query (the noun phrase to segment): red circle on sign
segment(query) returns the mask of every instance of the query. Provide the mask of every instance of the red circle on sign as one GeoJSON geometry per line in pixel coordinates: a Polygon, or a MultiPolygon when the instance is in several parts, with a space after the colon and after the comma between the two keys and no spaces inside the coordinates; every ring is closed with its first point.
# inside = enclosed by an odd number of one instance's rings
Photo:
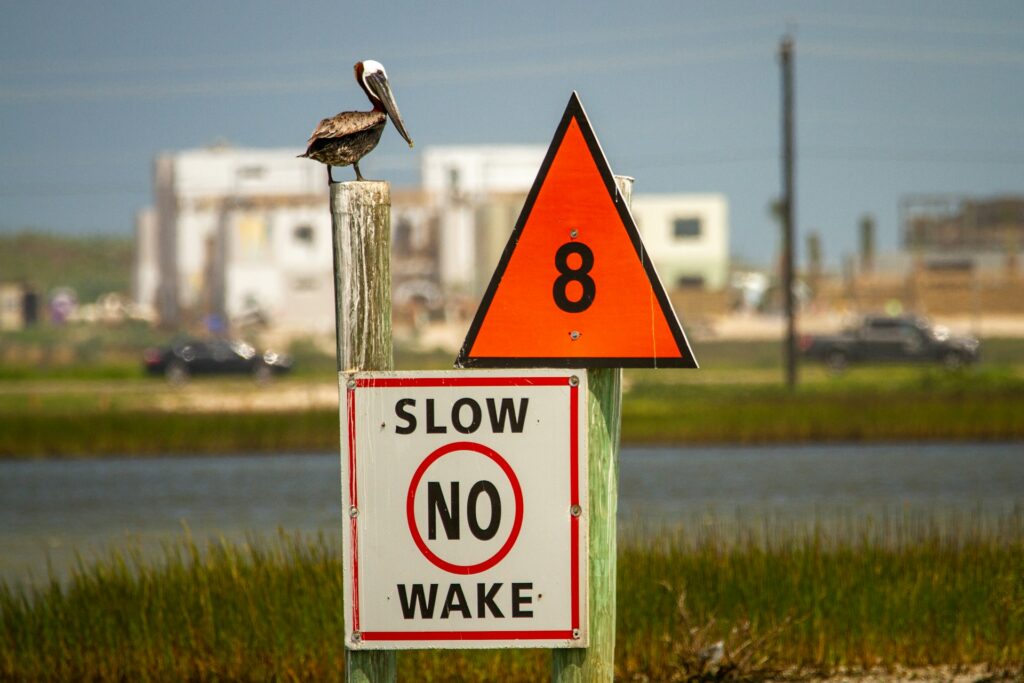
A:
{"type": "Polygon", "coordinates": [[[407,520],[412,537],[421,553],[434,565],[448,572],[465,575],[478,573],[491,568],[503,559],[515,544],[522,525],[523,513],[523,499],[521,487],[510,465],[495,450],[474,442],[455,442],[441,447],[432,452],[418,467],[410,483],[407,498],[407,520]],[[438,459],[454,451],[472,451],[489,458],[501,468],[510,482],[513,492],[515,504],[515,513],[512,528],[508,538],[499,550],[491,557],[481,562],[470,565],[461,565],[448,562],[437,555],[427,546],[420,533],[415,520],[414,505],[416,490],[425,471],[438,459]]]}

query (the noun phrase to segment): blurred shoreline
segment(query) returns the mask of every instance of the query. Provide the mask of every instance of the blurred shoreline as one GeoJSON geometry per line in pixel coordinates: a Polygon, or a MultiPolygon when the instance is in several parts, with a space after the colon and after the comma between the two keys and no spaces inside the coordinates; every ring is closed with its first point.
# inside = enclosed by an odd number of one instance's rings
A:
{"type": "MultiPolygon", "coordinates": [[[[739,444],[927,442],[987,442],[1024,440],[1024,379],[1013,369],[970,369],[954,372],[935,368],[857,368],[836,379],[821,368],[806,371],[803,385],[793,393],[778,383],[776,370],[721,370],[685,383],[679,375],[649,370],[625,373],[622,426],[622,444],[739,444]]],[[[44,382],[5,382],[0,392],[0,458],[119,456],[149,456],[180,453],[307,452],[337,449],[339,438],[336,385],[332,382],[293,378],[262,387],[245,380],[196,380],[184,387],[171,387],[159,380],[44,382]]]]}

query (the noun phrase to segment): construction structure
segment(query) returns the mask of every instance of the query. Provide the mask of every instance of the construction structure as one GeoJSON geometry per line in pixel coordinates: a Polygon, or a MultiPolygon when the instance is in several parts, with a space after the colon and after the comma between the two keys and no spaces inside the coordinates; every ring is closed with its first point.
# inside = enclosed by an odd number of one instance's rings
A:
{"type": "Polygon", "coordinates": [[[900,218],[902,229],[902,242],[904,249],[934,261],[943,259],[1014,258],[1024,240],[1024,196],[1001,196],[989,198],[973,198],[956,195],[913,195],[902,199],[900,205],[900,218]]]}
{"type": "MultiPolygon", "coordinates": [[[[325,333],[333,328],[332,257],[327,189],[322,168],[296,156],[295,150],[256,150],[218,146],[160,155],[154,164],[154,205],[138,213],[133,297],[138,306],[152,307],[160,324],[171,328],[204,326],[214,332],[253,325],[293,332],[325,333]]],[[[544,146],[481,145],[426,148],[421,159],[422,185],[392,192],[392,288],[396,321],[418,324],[427,319],[463,322],[473,313],[508,240],[543,159],[544,146]]],[[[649,253],[668,290],[724,290],[728,279],[728,208],[723,195],[636,194],[633,201],[634,216],[649,253]]]]}
{"type": "Polygon", "coordinates": [[[975,198],[959,195],[913,195],[902,199],[899,206],[901,237],[901,249],[897,252],[874,254],[863,245],[858,267],[849,267],[843,278],[826,283],[818,291],[818,304],[862,313],[911,311],[920,314],[944,316],[966,315],[976,320],[986,315],[1019,315],[1024,312],[1024,303],[1019,294],[1024,286],[1024,275],[1018,253],[1020,245],[1024,244],[1024,197],[1008,196],[988,198],[975,198]]]}

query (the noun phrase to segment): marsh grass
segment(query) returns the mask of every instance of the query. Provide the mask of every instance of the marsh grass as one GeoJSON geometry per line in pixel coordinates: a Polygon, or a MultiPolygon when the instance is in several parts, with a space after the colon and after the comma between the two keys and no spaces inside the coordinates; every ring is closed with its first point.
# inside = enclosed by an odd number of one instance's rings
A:
{"type": "Polygon", "coordinates": [[[110,410],[80,413],[0,415],[0,456],[82,456],[100,454],[162,455],[172,453],[288,452],[321,451],[337,448],[339,436],[338,416],[335,411],[240,412],[183,414],[154,411],[128,411],[110,410]]]}
{"type": "Polygon", "coordinates": [[[727,536],[714,524],[695,534],[664,535],[641,542],[626,542],[620,552],[620,637],[623,669],[640,669],[653,680],[670,680],[680,665],[664,661],[665,650],[697,626],[699,637],[689,656],[716,641],[724,641],[726,658],[745,642],[756,642],[747,665],[769,670],[796,668],[807,671],[831,671],[844,666],[866,669],[897,664],[917,667],[944,664],[986,663],[1004,667],[1024,664],[1024,518],[1020,510],[1004,517],[896,515],[881,520],[841,518],[814,525],[809,532],[793,535],[791,527],[738,529],[727,536]]]}
{"type": "MultiPolygon", "coordinates": [[[[876,521],[840,520],[794,535],[789,529],[725,530],[712,524],[698,531],[659,531],[632,535],[621,543],[619,559],[617,677],[626,680],[750,679],[782,671],[824,672],[839,668],[986,664],[1001,670],[1024,672],[1024,511],[991,520],[977,516],[936,518],[896,516],[876,521]]],[[[190,538],[165,546],[161,560],[146,559],[137,551],[113,551],[100,561],[80,564],[71,579],[35,588],[0,586],[0,680],[339,680],[343,669],[343,613],[339,549],[335,537],[279,535],[275,538],[201,545],[190,538]]],[[[399,657],[400,679],[420,681],[486,680],[535,681],[548,678],[549,658],[545,651],[403,652],[399,657]]]]}
{"type": "Polygon", "coordinates": [[[1014,371],[992,368],[985,370],[950,373],[939,369],[899,368],[867,368],[838,380],[808,381],[795,392],[774,384],[685,384],[674,380],[671,374],[644,370],[633,375],[623,401],[622,440],[633,443],[736,443],[867,442],[887,440],[1007,440],[1024,438],[1024,381],[1014,371]]]}
{"type": "MultiPolygon", "coordinates": [[[[810,381],[793,393],[776,384],[712,384],[684,381],[683,373],[635,372],[627,374],[623,401],[622,440],[627,443],[718,443],[747,444],[819,442],[936,441],[983,441],[1024,439],[1024,381],[1016,372],[995,368],[960,373],[904,368],[881,370],[871,368],[837,380],[810,381]]],[[[131,382],[123,386],[84,382],[69,384],[65,390],[43,391],[34,385],[9,387],[0,394],[0,457],[83,456],[98,454],[122,454],[320,451],[337,448],[339,428],[336,409],[202,412],[175,412],[158,409],[157,399],[170,390],[157,380],[131,382]]],[[[210,389],[234,396],[256,391],[250,381],[210,383],[210,389]]]]}

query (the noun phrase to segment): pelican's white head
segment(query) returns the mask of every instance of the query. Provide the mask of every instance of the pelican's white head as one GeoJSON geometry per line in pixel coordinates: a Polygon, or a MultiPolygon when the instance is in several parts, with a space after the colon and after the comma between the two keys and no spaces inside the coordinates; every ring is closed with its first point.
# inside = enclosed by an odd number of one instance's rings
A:
{"type": "Polygon", "coordinates": [[[387,75],[383,65],[379,62],[374,60],[365,60],[361,62],[363,68],[360,77],[364,86],[368,88],[369,87],[366,81],[367,76],[374,73],[379,73],[387,80],[387,75]]]}
{"type": "Polygon", "coordinates": [[[393,121],[399,133],[408,143],[411,148],[413,143],[406,130],[389,84],[386,72],[382,64],[374,60],[366,60],[356,63],[354,69],[357,80],[373,104],[376,110],[384,110],[393,121]]]}

